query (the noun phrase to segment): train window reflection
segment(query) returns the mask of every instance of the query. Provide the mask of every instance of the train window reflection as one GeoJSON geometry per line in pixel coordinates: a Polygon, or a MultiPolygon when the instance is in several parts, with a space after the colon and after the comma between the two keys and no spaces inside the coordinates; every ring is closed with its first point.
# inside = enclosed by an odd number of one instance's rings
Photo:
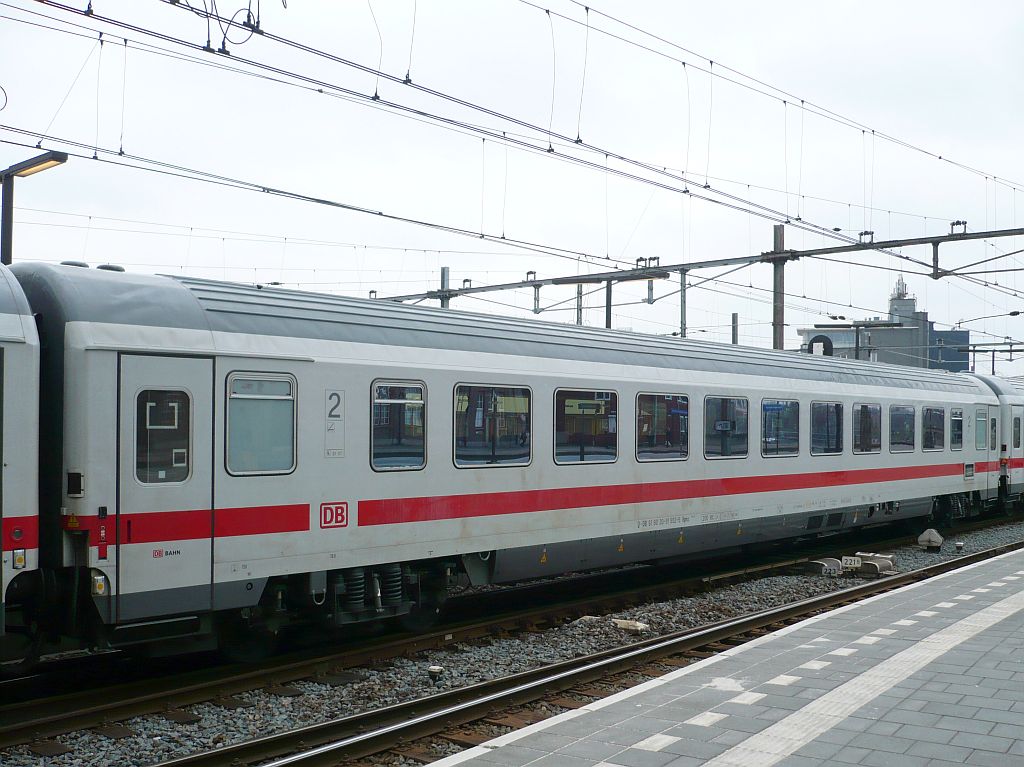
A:
{"type": "Polygon", "coordinates": [[[704,451],[706,457],[746,457],[748,450],[748,399],[742,398],[709,397],[705,397],[705,428],[704,451]]]}
{"type": "Polygon", "coordinates": [[[922,413],[922,444],[923,450],[943,450],[945,446],[945,408],[924,407],[922,413]]]}
{"type": "Polygon", "coordinates": [[[798,454],[799,449],[799,401],[766,399],[762,403],[762,455],[769,457],[798,454]]]}
{"type": "Polygon", "coordinates": [[[291,376],[256,375],[231,375],[228,382],[227,429],[227,470],[234,475],[277,474],[291,472],[295,467],[295,382],[291,376]]]}
{"type": "Polygon", "coordinates": [[[144,484],[179,483],[187,480],[190,472],[190,398],[186,392],[177,390],[150,390],[141,391],[137,396],[136,419],[136,478],[144,484]]]}
{"type": "Polygon", "coordinates": [[[890,452],[908,452],[915,450],[915,407],[892,405],[890,409],[890,452]]]}
{"type": "Polygon", "coordinates": [[[950,415],[950,450],[963,450],[963,408],[952,408],[950,415]]]}
{"type": "Polygon", "coordinates": [[[459,467],[473,467],[529,464],[531,456],[531,391],[526,388],[460,385],[455,389],[455,464],[459,467]]]}
{"type": "Polygon", "coordinates": [[[560,464],[590,462],[610,462],[617,459],[617,393],[601,391],[558,390],[555,394],[555,461],[560,464]]]}
{"type": "Polygon", "coordinates": [[[637,399],[636,454],[639,461],[685,459],[688,455],[688,397],[669,394],[638,394],[637,399]]]}
{"type": "Polygon", "coordinates": [[[976,450],[985,450],[986,446],[987,424],[986,409],[977,409],[975,419],[975,434],[976,450]]]}
{"type": "Polygon", "coordinates": [[[374,470],[421,470],[426,464],[425,443],[425,387],[419,383],[375,382],[373,388],[371,446],[371,465],[374,470]]]}
{"type": "Polygon", "coordinates": [[[843,403],[829,402],[813,402],[811,406],[811,453],[815,455],[843,453],[843,403]]]}
{"type": "Polygon", "coordinates": [[[853,427],[854,453],[858,454],[879,453],[881,446],[881,404],[867,404],[855,403],[853,407],[853,427]]]}

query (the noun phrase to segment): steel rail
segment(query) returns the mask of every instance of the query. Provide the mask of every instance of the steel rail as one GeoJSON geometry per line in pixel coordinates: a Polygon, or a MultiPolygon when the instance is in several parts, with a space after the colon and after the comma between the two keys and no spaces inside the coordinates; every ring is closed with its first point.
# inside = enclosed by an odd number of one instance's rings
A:
{"type": "Polygon", "coordinates": [[[496,708],[513,706],[661,657],[676,655],[753,633],[770,626],[788,623],[832,608],[926,579],[1024,547],[1024,540],[967,555],[923,568],[750,615],[651,639],[615,649],[412,701],[219,748],[214,750],[161,762],[157,767],[208,767],[225,764],[248,764],[276,758],[263,767],[279,767],[333,765],[346,758],[356,758],[383,751],[399,742],[434,734],[451,725],[469,721],[496,708]]]}
{"type": "MultiPolygon", "coordinates": [[[[558,600],[542,607],[508,612],[499,616],[490,615],[484,620],[469,620],[442,626],[436,631],[325,653],[321,651],[310,657],[276,659],[258,668],[216,668],[182,675],[130,682],[106,688],[98,703],[95,690],[39,698],[0,706],[0,749],[134,717],[225,698],[254,689],[318,676],[334,668],[352,667],[465,641],[538,626],[560,624],[568,617],[615,609],[653,599],[668,599],[693,594],[727,583],[764,575],[773,570],[786,570],[824,553],[824,546],[781,560],[668,581],[659,581],[568,601],[558,600]]],[[[989,519],[981,523],[970,523],[957,532],[995,526],[1003,522],[989,519]]],[[[885,547],[909,543],[906,537],[865,544],[885,547]]]]}

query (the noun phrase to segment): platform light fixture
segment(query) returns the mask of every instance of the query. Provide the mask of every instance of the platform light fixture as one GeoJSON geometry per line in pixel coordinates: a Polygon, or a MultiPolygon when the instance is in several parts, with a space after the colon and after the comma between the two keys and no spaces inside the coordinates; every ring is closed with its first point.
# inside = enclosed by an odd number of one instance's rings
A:
{"type": "Polygon", "coordinates": [[[66,153],[52,150],[32,158],[13,165],[0,172],[0,181],[2,181],[2,211],[0,211],[0,263],[7,265],[12,264],[13,246],[13,205],[14,177],[23,178],[59,165],[65,163],[69,157],[66,153]]]}
{"type": "Polygon", "coordinates": [[[1001,314],[988,315],[967,319],[962,319],[957,322],[957,328],[961,327],[965,323],[973,322],[979,320],[1001,317],[1015,317],[1020,315],[1022,311],[1014,310],[1009,312],[1001,314]]]}

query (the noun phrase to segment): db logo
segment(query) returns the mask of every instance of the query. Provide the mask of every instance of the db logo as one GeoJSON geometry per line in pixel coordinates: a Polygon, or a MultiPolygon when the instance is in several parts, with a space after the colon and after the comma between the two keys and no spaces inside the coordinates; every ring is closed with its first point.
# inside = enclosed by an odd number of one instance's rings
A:
{"type": "Polygon", "coordinates": [[[152,550],[152,557],[155,558],[161,558],[164,556],[164,552],[162,548],[158,549],[152,550]]]}
{"type": "Polygon", "coordinates": [[[348,524],[348,502],[332,502],[321,504],[320,511],[320,528],[329,528],[346,527],[348,524]]]}

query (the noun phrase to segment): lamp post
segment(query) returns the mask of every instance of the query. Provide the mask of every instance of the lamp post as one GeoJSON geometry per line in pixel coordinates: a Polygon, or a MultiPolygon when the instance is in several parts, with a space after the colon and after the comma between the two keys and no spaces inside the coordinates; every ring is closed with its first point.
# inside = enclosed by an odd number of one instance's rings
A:
{"type": "Polygon", "coordinates": [[[1013,317],[1018,316],[1022,313],[1018,310],[1013,310],[1007,313],[998,314],[982,316],[958,321],[957,325],[958,329],[962,324],[979,320],[1000,317],[1013,317]]]}
{"type": "Polygon", "coordinates": [[[13,238],[13,216],[14,204],[13,197],[15,177],[25,177],[66,162],[69,157],[65,152],[49,151],[30,159],[16,164],[0,172],[0,180],[2,180],[2,211],[0,211],[0,263],[7,265],[12,264],[13,238]]]}

